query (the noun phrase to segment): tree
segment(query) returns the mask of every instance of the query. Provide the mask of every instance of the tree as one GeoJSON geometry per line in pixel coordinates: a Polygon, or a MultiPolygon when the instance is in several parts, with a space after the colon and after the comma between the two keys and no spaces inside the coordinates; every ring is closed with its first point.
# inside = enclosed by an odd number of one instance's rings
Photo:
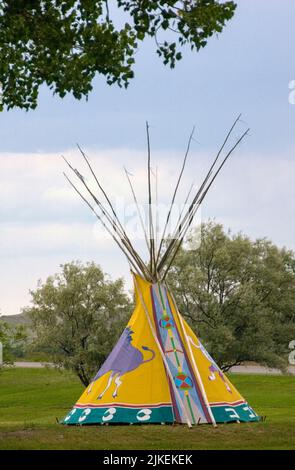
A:
{"type": "Polygon", "coordinates": [[[182,1],[124,0],[117,0],[116,12],[124,16],[125,24],[117,26],[106,0],[0,0],[0,82],[2,86],[2,109],[5,105],[9,109],[15,107],[28,109],[37,107],[39,87],[44,83],[61,97],[71,92],[78,99],[89,94],[92,89],[92,82],[96,73],[104,75],[108,84],[116,83],[120,86],[127,86],[133,75],[134,56],[139,43],[149,36],[155,39],[157,54],[163,59],[164,63],[174,67],[177,60],[181,59],[181,47],[187,44],[193,49],[198,50],[206,45],[208,40],[213,34],[222,32],[225,25],[234,15],[236,5],[233,1],[203,0],[182,1]]]}
{"type": "Polygon", "coordinates": [[[189,242],[188,248],[181,250],[171,270],[168,281],[172,288],[180,310],[196,330],[216,361],[227,371],[231,366],[238,365],[246,361],[254,361],[272,367],[278,367],[284,369],[287,365],[289,342],[295,338],[295,260],[294,253],[285,249],[280,249],[266,239],[251,240],[242,234],[234,235],[225,232],[221,225],[211,222],[202,226],[202,241],[197,248],[192,245],[193,239],[189,242]]]}
{"type": "MultiPolygon", "coordinates": [[[[2,359],[3,363],[6,363],[7,361],[7,354],[9,346],[9,325],[6,323],[2,321],[0,321],[0,338],[2,359]]],[[[1,368],[1,364],[0,362],[0,366],[1,368]]]]}
{"type": "Polygon", "coordinates": [[[71,370],[78,376],[84,386],[88,385],[92,377],[103,362],[114,344],[126,323],[127,315],[130,311],[130,302],[123,290],[123,280],[119,279],[113,282],[109,280],[99,267],[93,263],[83,265],[77,261],[62,266],[62,272],[48,278],[43,285],[40,281],[36,290],[31,292],[33,306],[24,309],[31,319],[33,329],[36,335],[36,346],[47,351],[55,364],[71,370]]]}
{"type": "MultiPolygon", "coordinates": [[[[13,362],[15,350],[18,349],[23,348],[27,337],[25,326],[21,325],[12,326],[0,319],[0,342],[2,346],[3,364],[10,364],[13,362]]],[[[0,365],[1,368],[1,362],[0,365]]]]}

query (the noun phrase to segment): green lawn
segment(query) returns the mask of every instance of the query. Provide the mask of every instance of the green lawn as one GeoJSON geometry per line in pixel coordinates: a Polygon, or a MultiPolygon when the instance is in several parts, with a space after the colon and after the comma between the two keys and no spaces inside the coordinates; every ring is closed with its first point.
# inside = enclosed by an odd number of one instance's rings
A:
{"type": "Polygon", "coordinates": [[[11,369],[0,372],[0,449],[165,449],[295,449],[295,377],[231,375],[231,379],[253,407],[259,414],[268,416],[266,422],[243,424],[234,424],[220,425],[215,429],[209,425],[198,426],[191,429],[181,425],[171,426],[111,426],[67,427],[56,423],[56,418],[62,418],[72,406],[82,391],[82,387],[76,378],[70,374],[49,369],[11,369]]]}

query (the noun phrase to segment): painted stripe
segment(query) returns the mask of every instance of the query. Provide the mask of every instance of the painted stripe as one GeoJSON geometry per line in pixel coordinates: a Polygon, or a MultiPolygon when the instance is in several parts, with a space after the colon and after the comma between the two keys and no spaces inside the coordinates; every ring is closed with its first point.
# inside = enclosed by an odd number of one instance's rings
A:
{"type": "Polygon", "coordinates": [[[179,366],[180,368],[180,363],[177,353],[177,349],[175,345],[173,337],[170,337],[170,340],[172,345],[173,351],[178,368],[179,366]]]}
{"type": "MultiPolygon", "coordinates": [[[[155,284],[151,286],[151,294],[153,302],[153,311],[155,324],[157,325],[157,333],[160,339],[164,351],[164,341],[169,339],[171,343],[174,334],[181,348],[178,331],[176,327],[175,322],[172,311],[169,312],[170,307],[168,302],[165,297],[165,304],[162,289],[164,287],[159,284],[155,284]],[[173,319],[173,328],[174,332],[168,328],[164,334],[159,328],[159,320],[158,315],[163,315],[164,312],[173,319]]],[[[180,411],[179,406],[177,401],[176,404],[176,409],[179,415],[179,422],[183,422],[183,418],[180,411]]],[[[202,409],[202,404],[195,403],[194,399],[194,403],[198,409],[198,414],[202,409]]],[[[180,369],[180,364],[177,356],[176,361],[176,365],[172,364],[176,368],[180,369]]],[[[199,399],[196,388],[194,391],[199,402],[199,399]]],[[[187,369],[186,373],[190,374],[187,364],[185,364],[187,369]]],[[[172,346],[175,351],[175,346],[172,341],[172,346]]],[[[168,360],[172,362],[172,361],[168,356],[168,360]]],[[[190,413],[189,406],[187,412],[190,413]]],[[[185,360],[185,355],[183,351],[184,358],[185,360]]],[[[195,421],[195,418],[192,420],[195,421]]],[[[165,289],[163,292],[165,293],[165,289]]]]}
{"type": "Polygon", "coordinates": [[[129,408],[157,408],[168,407],[172,407],[172,403],[149,404],[139,404],[135,405],[133,404],[109,403],[98,405],[90,403],[86,404],[77,404],[72,408],[80,408],[78,409],[87,408],[108,408],[112,407],[129,408]]]}
{"type": "Polygon", "coordinates": [[[210,403],[210,407],[219,406],[234,406],[232,407],[238,406],[242,404],[246,404],[248,403],[244,400],[239,400],[241,401],[231,402],[218,402],[210,403]]]}
{"type": "MultiPolygon", "coordinates": [[[[174,319],[175,324],[175,328],[178,334],[179,340],[184,353],[184,356],[189,370],[193,381],[195,386],[196,391],[202,407],[203,412],[208,423],[212,423],[212,419],[209,413],[202,394],[200,388],[200,387],[197,381],[189,359],[185,348],[179,331],[178,330],[177,324],[175,320],[174,319]]],[[[173,311],[170,304],[168,292],[166,288],[167,287],[163,287],[165,290],[166,297],[168,304],[170,310],[173,317],[173,311]]]]}
{"type": "Polygon", "coordinates": [[[189,394],[186,390],[185,394],[188,405],[192,419],[193,424],[196,424],[195,418],[192,408],[190,399],[189,394]]]}
{"type": "MultiPolygon", "coordinates": [[[[159,329],[158,321],[157,317],[156,310],[155,302],[153,292],[153,285],[150,286],[150,291],[152,302],[152,310],[154,322],[158,340],[165,355],[165,349],[163,344],[161,335],[159,329]]],[[[171,381],[171,380],[167,373],[168,382],[169,384],[170,394],[173,406],[173,409],[176,421],[181,423],[182,421],[179,411],[175,395],[171,381]]]]}
{"type": "MultiPolygon", "coordinates": [[[[136,288],[142,304],[143,308],[151,330],[152,334],[162,358],[165,368],[167,374],[171,380],[171,384],[174,392],[181,406],[186,417],[186,421],[189,428],[192,426],[188,414],[178,390],[175,385],[170,369],[158,338],[150,317],[150,314],[144,301],[142,293],[136,281],[136,277],[134,277],[135,283],[136,288]]],[[[173,410],[173,406],[169,409],[172,410],[173,416],[173,421],[175,421],[175,416],[173,410]]]]}
{"type": "MultiPolygon", "coordinates": [[[[198,383],[200,387],[202,395],[212,423],[215,428],[216,426],[216,422],[212,411],[209,403],[205,388],[203,383],[202,378],[195,360],[192,350],[190,340],[185,328],[184,321],[177,307],[173,294],[170,294],[175,310],[176,310],[178,319],[180,323],[181,329],[187,345],[193,369],[198,383]]],[[[168,287],[166,287],[168,294],[169,292],[168,287]]]]}

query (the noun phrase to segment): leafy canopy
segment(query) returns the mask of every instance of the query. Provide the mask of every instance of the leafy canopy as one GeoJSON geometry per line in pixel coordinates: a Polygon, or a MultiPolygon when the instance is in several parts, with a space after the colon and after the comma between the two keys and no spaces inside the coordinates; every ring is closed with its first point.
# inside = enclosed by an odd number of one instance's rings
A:
{"type": "Polygon", "coordinates": [[[22,348],[27,338],[26,328],[22,325],[17,325],[13,326],[4,321],[0,318],[0,342],[2,346],[2,354],[3,364],[9,364],[13,362],[15,350],[22,348]]]}
{"type": "Polygon", "coordinates": [[[176,298],[180,312],[186,317],[203,341],[215,360],[225,371],[234,365],[238,365],[246,361],[252,361],[272,367],[284,368],[288,365],[289,343],[295,336],[295,257],[293,252],[279,248],[266,239],[250,240],[246,235],[226,233],[221,225],[210,222],[202,226],[201,243],[197,246],[191,242],[187,249],[182,249],[172,267],[168,281],[176,298]]]}
{"type": "Polygon", "coordinates": [[[124,328],[130,313],[130,302],[123,289],[123,280],[110,281],[97,265],[90,263],[83,265],[77,261],[62,266],[61,272],[50,277],[34,291],[31,291],[32,299],[32,306],[25,309],[25,313],[31,318],[33,331],[36,336],[35,347],[40,351],[46,351],[50,359],[57,365],[73,371],[79,378],[84,386],[88,385],[91,379],[103,362],[124,328]]]}
{"type": "Polygon", "coordinates": [[[116,83],[126,87],[133,76],[133,68],[135,53],[139,43],[148,37],[155,38],[157,53],[168,66],[174,67],[177,60],[181,59],[181,47],[187,44],[193,49],[198,50],[206,45],[208,39],[215,33],[220,33],[225,25],[234,15],[236,5],[233,1],[201,0],[183,1],[118,0],[109,7],[107,0],[0,0],[0,81],[2,88],[2,100],[1,107],[32,109],[37,106],[38,93],[41,85],[45,84],[62,98],[70,92],[78,99],[89,94],[92,89],[92,82],[96,73],[104,75],[108,84],[116,83]],[[112,16],[114,9],[117,17],[119,12],[124,18],[123,24],[117,25],[112,16]]]}

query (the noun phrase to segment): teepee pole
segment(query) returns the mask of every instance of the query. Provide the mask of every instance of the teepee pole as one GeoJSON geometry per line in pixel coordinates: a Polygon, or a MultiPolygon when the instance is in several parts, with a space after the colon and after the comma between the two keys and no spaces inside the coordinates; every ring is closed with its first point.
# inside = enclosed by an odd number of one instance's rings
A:
{"type": "Polygon", "coordinates": [[[178,220],[177,225],[172,236],[172,238],[164,254],[159,263],[158,268],[159,273],[165,262],[168,258],[170,253],[180,240],[181,234],[187,222],[188,215],[190,220],[192,220],[192,212],[195,216],[195,210],[196,202],[202,193],[204,188],[205,188],[206,184],[212,173],[212,168],[207,174],[204,180],[198,190],[197,193],[190,204],[189,209],[183,217],[181,221],[178,220]]]}
{"type": "Polygon", "coordinates": [[[179,175],[174,191],[167,216],[163,232],[158,250],[156,260],[157,264],[160,256],[162,245],[164,241],[170,218],[173,207],[173,205],[175,201],[178,189],[182,178],[186,163],[194,133],[195,129],[195,127],[193,127],[193,128],[188,141],[187,147],[183,161],[183,162],[179,175]]]}
{"type": "Polygon", "coordinates": [[[148,250],[150,250],[149,242],[148,237],[140,209],[136,195],[135,191],[133,186],[128,172],[126,168],[124,166],[124,170],[130,187],[137,210],[139,218],[144,235],[146,243],[148,250]]]}
{"type": "MultiPolygon", "coordinates": [[[[228,159],[240,143],[248,134],[250,129],[247,129],[239,138],[236,143],[229,151],[226,155],[213,175],[206,188],[200,196],[200,199],[195,202],[199,206],[202,202],[209,190],[216,178],[228,159]]],[[[187,230],[191,224],[192,220],[191,215],[189,217],[189,223],[187,229],[186,227],[186,232],[187,230]]]]}
{"type": "MultiPolygon", "coordinates": [[[[128,250],[133,257],[137,259],[138,264],[141,265],[141,269],[147,272],[145,265],[139,255],[134,248],[116,212],[110,199],[107,194],[102,185],[99,181],[90,163],[89,159],[85,153],[77,143],[77,145],[86,163],[100,190],[103,194],[112,212],[114,217],[113,222],[116,228],[121,230],[123,234],[123,238],[125,238],[126,242],[129,246],[128,250]]],[[[95,201],[97,198],[91,194],[95,201]]],[[[86,186],[89,193],[90,191],[87,185],[86,186]]],[[[81,182],[85,183],[84,181],[81,182]]]]}
{"type": "Polygon", "coordinates": [[[155,173],[152,169],[152,173],[155,179],[155,255],[157,251],[158,241],[159,223],[158,216],[158,168],[156,165],[156,168],[155,173]]]}
{"type": "Polygon", "coordinates": [[[147,171],[148,179],[148,198],[149,212],[148,210],[149,218],[149,227],[150,249],[150,264],[151,268],[150,268],[152,275],[154,275],[156,266],[155,254],[154,231],[153,221],[152,206],[152,201],[151,178],[151,157],[150,146],[149,125],[147,121],[146,123],[147,144],[148,148],[148,173],[147,171]]]}
{"type": "MultiPolygon", "coordinates": [[[[194,206],[205,186],[210,177],[215,166],[227,142],[233,131],[241,116],[241,113],[236,119],[227,134],[220,148],[207,173],[206,177],[205,177],[201,186],[197,192],[190,205],[189,211],[185,215],[181,221],[177,226],[174,232],[177,234],[186,221],[187,217],[189,217],[194,206]]],[[[160,262],[160,265],[163,265],[168,256],[168,254],[172,247],[175,241],[176,236],[173,236],[171,241],[163,257],[160,262]]]]}
{"type": "Polygon", "coordinates": [[[141,270],[132,259],[129,255],[129,250],[125,249],[125,248],[124,244],[122,247],[123,242],[120,238],[120,242],[114,235],[106,224],[86,198],[81,193],[70,179],[65,173],[63,173],[65,177],[69,183],[81,198],[91,210],[106,230],[107,232],[113,239],[117,245],[125,255],[135,270],[140,276],[143,274],[141,270]]]}
{"type": "Polygon", "coordinates": [[[207,395],[205,390],[204,385],[193,354],[191,346],[190,340],[185,330],[183,319],[179,311],[174,297],[172,292],[168,289],[168,287],[167,283],[165,283],[167,290],[170,295],[172,299],[175,310],[179,319],[183,335],[186,341],[189,351],[191,361],[193,365],[193,368],[199,384],[206,407],[211,419],[213,427],[217,427],[217,425],[213,414],[211,409],[207,395]]]}
{"type": "MultiPolygon", "coordinates": [[[[102,213],[106,218],[108,222],[113,228],[115,233],[119,236],[121,243],[125,248],[128,252],[131,257],[132,257],[139,267],[142,273],[145,273],[151,280],[151,274],[143,261],[133,247],[130,240],[127,235],[125,231],[119,221],[119,227],[116,220],[119,220],[116,215],[116,219],[112,218],[112,217],[107,210],[90,189],[85,180],[83,176],[74,168],[71,165],[63,155],[62,157],[67,164],[71,170],[82,183],[91,197],[98,206],[102,213]]],[[[109,233],[112,230],[108,229],[109,233]]],[[[80,192],[77,191],[80,195],[81,196],[80,192]]]]}
{"type": "Polygon", "coordinates": [[[123,231],[118,225],[115,217],[112,218],[108,211],[103,205],[100,201],[90,189],[86,182],[85,183],[85,178],[81,175],[79,171],[73,167],[72,166],[66,158],[62,155],[61,155],[63,159],[68,166],[75,175],[81,182],[91,197],[98,206],[116,233],[118,233],[121,239],[125,237],[127,241],[127,239],[123,231]]]}
{"type": "Polygon", "coordinates": [[[231,148],[224,158],[208,183],[207,187],[204,190],[204,184],[205,184],[209,174],[212,172],[212,166],[202,185],[200,189],[191,204],[189,209],[181,222],[176,229],[179,233],[178,239],[171,241],[168,247],[159,264],[159,273],[168,257],[173,253],[172,258],[169,262],[164,275],[163,278],[165,277],[176,255],[182,244],[184,237],[188,230],[197,211],[211,186],[221,170],[227,160],[236,148],[248,133],[250,129],[247,129],[240,137],[237,141],[235,145],[231,148]],[[176,247],[174,254],[173,250],[176,247]]]}
{"type": "MultiPolygon", "coordinates": [[[[178,220],[176,225],[178,226],[178,225],[181,220],[187,204],[193,188],[194,184],[195,183],[192,183],[189,190],[184,203],[183,206],[183,207],[180,214],[179,215],[178,220]]],[[[160,255],[161,253],[159,252],[158,254],[160,255]]],[[[171,236],[173,237],[176,235],[171,236]]]]}
{"type": "Polygon", "coordinates": [[[174,380],[168,365],[166,358],[159,341],[154,328],[151,321],[146,304],[145,304],[142,293],[138,284],[135,276],[134,275],[134,280],[136,288],[137,291],[143,307],[148,322],[154,339],[158,347],[160,353],[162,357],[166,371],[169,376],[171,383],[172,386],[180,404],[182,410],[185,416],[187,423],[188,427],[191,428],[192,426],[191,422],[186,409],[179,393],[175,385],[174,380]]]}
{"type": "Polygon", "coordinates": [[[187,204],[193,188],[194,184],[194,181],[191,185],[185,200],[184,203],[183,207],[180,214],[179,215],[177,223],[177,227],[182,218],[185,208],[187,204]]]}
{"type": "Polygon", "coordinates": [[[113,217],[109,214],[106,208],[103,207],[103,205],[97,198],[86,183],[85,180],[80,173],[71,166],[67,160],[63,157],[64,159],[71,169],[81,181],[93,199],[99,206],[104,208],[104,211],[110,220],[115,230],[121,233],[130,247],[130,251],[136,253],[127,234],[106,192],[101,184],[98,179],[90,163],[88,158],[79,145],[78,143],[77,145],[86,163],[100,190],[104,196],[111,210],[113,217]]]}
{"type": "Polygon", "coordinates": [[[114,217],[121,229],[125,235],[127,238],[127,236],[123,227],[118,217],[110,199],[107,194],[103,187],[99,181],[90,163],[89,159],[85,153],[77,143],[77,146],[85,161],[100,190],[104,196],[112,212],[114,217]]]}
{"type": "MultiPolygon", "coordinates": [[[[208,172],[200,188],[192,201],[191,206],[194,206],[198,199],[204,187],[207,183],[218,160],[227,142],[239,120],[240,121],[241,113],[236,119],[227,134],[208,172]]],[[[230,149],[219,168],[215,173],[211,182],[209,186],[210,187],[215,178],[219,172],[221,168],[227,159],[235,149],[241,141],[249,131],[249,128],[238,140],[236,144],[230,149]]],[[[185,220],[191,214],[187,213],[184,218],[185,220]]],[[[181,225],[183,225],[184,221],[183,219],[181,225]]]]}

